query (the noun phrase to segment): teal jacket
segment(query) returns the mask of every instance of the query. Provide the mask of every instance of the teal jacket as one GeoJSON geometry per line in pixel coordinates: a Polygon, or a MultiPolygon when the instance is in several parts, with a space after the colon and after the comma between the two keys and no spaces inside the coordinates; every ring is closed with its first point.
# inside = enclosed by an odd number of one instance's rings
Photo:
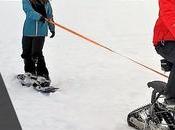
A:
{"type": "MultiPolygon", "coordinates": [[[[23,36],[47,36],[48,34],[48,26],[50,30],[51,31],[55,31],[55,27],[54,25],[47,22],[43,23],[43,22],[38,20],[41,18],[41,14],[40,14],[33,9],[31,4],[29,0],[22,0],[23,9],[26,15],[26,18],[24,23],[23,32],[23,36]]],[[[45,5],[46,12],[47,16],[48,19],[52,19],[53,18],[52,9],[50,2],[48,1],[45,5]]]]}

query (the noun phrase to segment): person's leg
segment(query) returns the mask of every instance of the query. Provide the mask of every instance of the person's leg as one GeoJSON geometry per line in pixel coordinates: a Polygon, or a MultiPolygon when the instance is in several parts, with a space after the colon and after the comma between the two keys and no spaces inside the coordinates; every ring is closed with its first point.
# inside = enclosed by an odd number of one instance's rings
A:
{"type": "Polygon", "coordinates": [[[45,37],[35,37],[33,41],[32,48],[32,55],[35,60],[37,63],[36,69],[38,77],[39,76],[43,76],[48,79],[49,79],[49,73],[47,68],[46,65],[42,50],[44,45],[45,39],[45,37]]]}
{"type": "Polygon", "coordinates": [[[27,74],[27,72],[34,74],[35,72],[35,65],[33,61],[31,55],[32,57],[32,37],[23,36],[22,41],[22,51],[23,49],[21,57],[24,59],[24,70],[27,74]]]}
{"type": "Polygon", "coordinates": [[[175,41],[173,42],[168,42],[166,43],[165,41],[164,45],[160,45],[159,47],[156,47],[156,50],[158,54],[159,54],[167,60],[172,63],[173,63],[173,65],[170,72],[167,84],[167,97],[171,98],[175,98],[175,41]]]}
{"type": "Polygon", "coordinates": [[[167,96],[170,98],[175,98],[175,65],[173,65],[168,79],[167,86],[167,96]]]}

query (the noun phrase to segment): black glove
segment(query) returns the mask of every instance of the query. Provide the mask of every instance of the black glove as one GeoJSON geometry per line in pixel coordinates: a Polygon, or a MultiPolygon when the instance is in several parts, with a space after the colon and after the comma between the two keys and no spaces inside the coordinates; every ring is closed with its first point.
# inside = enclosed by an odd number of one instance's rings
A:
{"type": "Polygon", "coordinates": [[[38,20],[40,21],[44,23],[45,23],[45,17],[41,16],[42,17],[38,20]]]}
{"type": "Polygon", "coordinates": [[[51,35],[50,38],[53,38],[55,35],[55,31],[51,31],[51,35]]]}

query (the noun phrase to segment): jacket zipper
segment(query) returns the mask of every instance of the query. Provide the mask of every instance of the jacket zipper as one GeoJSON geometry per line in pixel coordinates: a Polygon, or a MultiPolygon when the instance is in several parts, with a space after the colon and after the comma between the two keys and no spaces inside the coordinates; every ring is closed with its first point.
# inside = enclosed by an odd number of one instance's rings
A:
{"type": "Polygon", "coordinates": [[[38,31],[38,21],[36,21],[36,30],[35,34],[37,37],[38,31]]]}

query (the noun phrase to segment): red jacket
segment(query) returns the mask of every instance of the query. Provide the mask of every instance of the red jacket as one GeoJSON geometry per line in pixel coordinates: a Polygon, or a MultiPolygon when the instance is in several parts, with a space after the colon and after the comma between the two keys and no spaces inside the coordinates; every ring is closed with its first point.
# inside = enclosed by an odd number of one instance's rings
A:
{"type": "Polygon", "coordinates": [[[153,41],[155,47],[157,45],[159,41],[166,40],[174,40],[175,42],[175,0],[159,0],[159,9],[160,7],[159,13],[159,17],[155,25],[154,30],[154,32],[153,41]]]}

